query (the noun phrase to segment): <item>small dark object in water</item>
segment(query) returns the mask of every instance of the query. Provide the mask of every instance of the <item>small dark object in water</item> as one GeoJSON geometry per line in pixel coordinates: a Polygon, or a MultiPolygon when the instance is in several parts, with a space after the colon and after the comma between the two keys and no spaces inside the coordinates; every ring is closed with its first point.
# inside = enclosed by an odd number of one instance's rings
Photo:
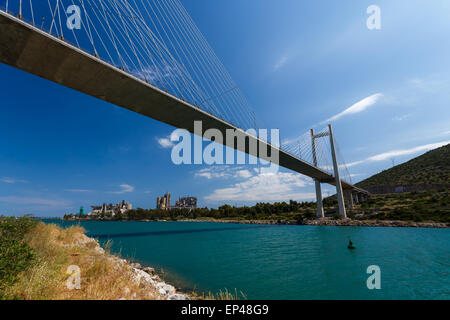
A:
{"type": "Polygon", "coordinates": [[[357,248],[353,245],[353,244],[351,240],[349,240],[348,249],[352,250],[355,249],[357,248]]]}

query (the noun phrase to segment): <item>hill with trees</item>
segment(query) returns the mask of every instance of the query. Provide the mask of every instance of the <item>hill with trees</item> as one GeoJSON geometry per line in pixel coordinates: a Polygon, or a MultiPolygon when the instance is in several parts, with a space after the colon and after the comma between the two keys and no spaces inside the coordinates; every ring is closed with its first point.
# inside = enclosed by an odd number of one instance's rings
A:
{"type": "Polygon", "coordinates": [[[356,185],[364,189],[370,189],[374,187],[389,186],[410,186],[427,185],[431,187],[436,184],[440,188],[445,185],[450,186],[450,144],[433,150],[402,164],[395,166],[358,183],[356,185]]]}

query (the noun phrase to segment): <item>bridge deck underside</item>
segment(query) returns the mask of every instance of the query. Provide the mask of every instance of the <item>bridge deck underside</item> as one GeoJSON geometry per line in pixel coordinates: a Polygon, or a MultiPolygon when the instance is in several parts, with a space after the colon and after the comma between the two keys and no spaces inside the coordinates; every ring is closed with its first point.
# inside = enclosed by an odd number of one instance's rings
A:
{"type": "MultiPolygon", "coordinates": [[[[6,64],[97,98],[179,128],[183,128],[194,134],[194,121],[202,121],[203,131],[212,128],[218,129],[225,135],[226,129],[236,129],[234,126],[199,109],[117,68],[110,65],[95,57],[84,52],[73,46],[23,22],[18,19],[0,11],[0,61],[6,64]]],[[[280,149],[279,154],[279,165],[323,182],[334,185],[335,181],[332,175],[280,149]]],[[[245,134],[251,142],[256,139],[260,146],[269,148],[273,147],[251,135],[245,134]]],[[[343,188],[362,192],[366,192],[344,181],[343,188]]],[[[237,150],[250,154],[247,142],[245,147],[237,150]]]]}

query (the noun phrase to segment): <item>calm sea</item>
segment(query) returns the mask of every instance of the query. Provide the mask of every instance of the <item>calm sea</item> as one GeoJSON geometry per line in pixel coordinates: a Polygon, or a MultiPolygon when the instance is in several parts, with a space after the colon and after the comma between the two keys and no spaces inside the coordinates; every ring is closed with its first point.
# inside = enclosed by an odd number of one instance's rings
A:
{"type": "Polygon", "coordinates": [[[112,240],[112,251],[142,264],[151,266],[164,273],[164,279],[187,292],[193,289],[202,292],[216,292],[224,289],[242,291],[248,299],[450,299],[450,229],[341,227],[303,226],[278,226],[202,223],[173,222],[69,222],[58,220],[44,220],[64,226],[79,224],[86,229],[88,235],[99,239],[103,245],[107,240],[112,240]],[[375,264],[381,268],[381,290],[368,290],[366,283],[368,277],[367,268],[375,264]],[[347,250],[349,237],[355,243],[356,250],[347,250]]]}

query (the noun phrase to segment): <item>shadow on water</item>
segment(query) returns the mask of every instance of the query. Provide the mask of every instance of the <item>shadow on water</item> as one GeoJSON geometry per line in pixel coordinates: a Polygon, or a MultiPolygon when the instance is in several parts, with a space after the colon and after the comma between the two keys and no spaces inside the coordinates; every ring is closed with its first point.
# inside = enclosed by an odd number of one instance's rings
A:
{"type": "Polygon", "coordinates": [[[129,237],[154,236],[168,235],[179,234],[200,233],[207,232],[216,232],[234,230],[241,230],[263,228],[267,228],[272,226],[268,225],[259,225],[257,226],[253,226],[231,227],[215,228],[203,229],[186,229],[182,230],[162,231],[143,232],[129,233],[104,234],[90,234],[89,237],[97,238],[102,240],[107,239],[129,237]]]}

